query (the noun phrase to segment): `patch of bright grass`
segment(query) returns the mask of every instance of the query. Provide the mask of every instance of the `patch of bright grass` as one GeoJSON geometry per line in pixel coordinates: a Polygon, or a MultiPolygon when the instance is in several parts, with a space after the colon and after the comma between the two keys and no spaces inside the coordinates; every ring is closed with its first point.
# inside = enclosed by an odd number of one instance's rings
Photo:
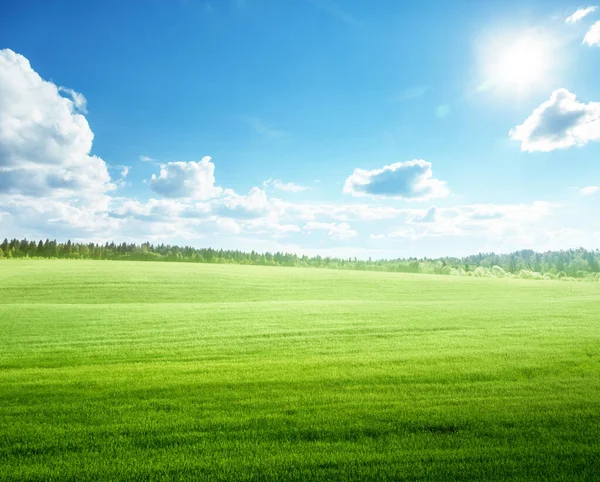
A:
{"type": "Polygon", "coordinates": [[[0,264],[0,480],[598,480],[600,467],[600,287],[594,283],[507,280],[251,266],[85,261],[5,261],[0,264]]]}

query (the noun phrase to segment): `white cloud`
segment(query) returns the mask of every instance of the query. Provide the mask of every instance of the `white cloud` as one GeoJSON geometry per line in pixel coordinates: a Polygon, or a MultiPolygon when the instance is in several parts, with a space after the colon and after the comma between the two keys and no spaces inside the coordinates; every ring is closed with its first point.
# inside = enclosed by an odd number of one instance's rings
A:
{"type": "Polygon", "coordinates": [[[219,215],[231,218],[249,219],[261,217],[269,213],[271,209],[271,205],[264,191],[257,187],[253,187],[245,197],[237,194],[232,190],[226,190],[222,199],[220,199],[214,202],[214,209],[219,215]]]}
{"type": "Polygon", "coordinates": [[[291,203],[282,201],[274,198],[271,203],[279,212],[287,216],[305,221],[323,219],[339,221],[366,221],[389,220],[405,214],[409,214],[416,215],[414,210],[396,208],[391,206],[363,204],[301,203],[291,203]]]}
{"type": "Polygon", "coordinates": [[[594,23],[590,29],[586,34],[584,38],[583,43],[587,44],[590,46],[600,46],[600,20],[599,22],[594,23]]]}
{"type": "Polygon", "coordinates": [[[265,235],[275,238],[281,238],[291,233],[300,231],[300,226],[291,222],[284,223],[280,221],[278,213],[273,207],[263,191],[255,187],[244,197],[231,190],[225,190],[222,196],[207,202],[190,203],[189,200],[163,199],[151,199],[144,203],[126,198],[116,200],[110,212],[110,217],[121,221],[121,227],[144,233],[177,233],[188,238],[220,233],[232,235],[244,234],[265,235]]]}
{"type": "Polygon", "coordinates": [[[170,162],[165,165],[161,165],[160,173],[157,177],[154,173],[148,183],[151,189],[158,194],[166,198],[186,198],[203,200],[212,198],[220,195],[223,190],[215,185],[214,171],[215,167],[208,155],[198,162],[170,162]]]}
{"type": "Polygon", "coordinates": [[[131,168],[130,166],[109,166],[109,168],[115,169],[119,169],[120,178],[114,183],[117,188],[122,188],[126,186],[128,184],[126,180],[131,168]]]}
{"type": "Polygon", "coordinates": [[[548,152],[556,149],[570,147],[576,145],[581,146],[590,141],[600,140],[600,102],[583,103],[578,101],[575,95],[565,89],[559,89],[554,92],[549,100],[541,104],[525,121],[522,125],[516,127],[509,132],[509,136],[513,140],[521,141],[521,150],[530,152],[537,151],[548,152]]]}
{"type": "Polygon", "coordinates": [[[188,205],[177,200],[163,199],[149,199],[146,203],[142,203],[136,200],[124,198],[115,201],[116,206],[110,212],[111,217],[119,219],[130,219],[151,222],[171,222],[180,217],[201,217],[203,212],[195,205],[188,205]]]}
{"type": "Polygon", "coordinates": [[[266,234],[278,237],[286,236],[287,234],[301,231],[300,227],[295,224],[285,223],[281,223],[264,218],[259,218],[250,220],[243,225],[246,230],[255,234],[266,234]]]}
{"type": "Polygon", "coordinates": [[[437,206],[432,206],[424,215],[420,215],[416,216],[409,221],[412,223],[431,223],[436,221],[437,217],[437,206]]]}
{"type": "Polygon", "coordinates": [[[110,217],[118,221],[118,231],[120,236],[126,235],[138,239],[161,239],[171,243],[176,239],[183,239],[187,241],[195,239],[202,239],[209,235],[221,234],[236,235],[242,231],[242,226],[236,220],[219,216],[214,213],[210,202],[200,203],[202,202],[192,203],[185,201],[170,199],[151,199],[144,203],[129,199],[119,199],[114,201],[109,213],[110,217]]]}
{"type": "MultiPolygon", "coordinates": [[[[264,191],[255,187],[246,195],[240,195],[231,190],[224,190],[215,185],[214,165],[208,156],[199,162],[171,162],[161,166],[160,172],[147,181],[150,188],[164,198],[141,201],[120,197],[110,197],[105,194],[117,186],[125,186],[130,166],[113,166],[116,181],[112,184],[106,163],[102,159],[90,155],[93,134],[82,112],[85,108],[85,97],[67,88],[60,88],[44,80],[32,70],[26,58],[4,49],[0,54],[0,209],[3,225],[18,233],[41,237],[48,236],[94,239],[126,238],[131,239],[197,239],[212,232],[243,233],[281,237],[301,230],[299,223],[324,214],[345,217],[363,216],[364,207],[336,208],[328,205],[292,210],[294,204],[268,198],[264,191]]],[[[332,237],[342,238],[355,234],[344,222],[330,226],[332,237]]],[[[305,187],[276,180],[273,185],[280,190],[299,191],[305,187]]],[[[384,207],[372,208],[375,216],[389,216],[384,207]]],[[[140,161],[154,163],[158,162],[148,156],[140,156],[140,161]]]]}
{"type": "Polygon", "coordinates": [[[80,112],[84,114],[87,113],[87,101],[83,94],[77,92],[71,89],[64,87],[58,87],[58,91],[66,94],[70,96],[75,108],[80,112]]]}
{"type": "Polygon", "coordinates": [[[452,236],[502,236],[509,232],[521,230],[535,222],[551,216],[558,206],[544,201],[537,201],[531,204],[498,205],[484,204],[466,205],[448,208],[431,208],[427,211],[423,211],[410,221],[413,227],[402,227],[391,232],[387,237],[394,238],[408,238],[417,239],[423,237],[452,236]]]}
{"type": "Polygon", "coordinates": [[[423,200],[446,196],[450,193],[445,182],[433,178],[431,163],[423,160],[413,160],[405,162],[399,162],[373,170],[355,169],[353,173],[345,182],[343,192],[357,196],[392,197],[409,200],[423,200]]]}
{"type": "Polygon", "coordinates": [[[216,218],[215,222],[218,228],[222,231],[229,234],[240,234],[242,230],[239,223],[233,219],[227,218],[216,218]]]}
{"type": "Polygon", "coordinates": [[[31,67],[28,59],[8,49],[0,50],[0,194],[18,194],[32,196],[96,196],[114,188],[105,162],[97,156],[90,155],[94,136],[85,117],[79,111],[85,104],[83,96],[67,89],[72,98],[62,97],[56,85],[41,78],[31,67]]]}
{"type": "Polygon", "coordinates": [[[67,201],[62,199],[42,198],[20,195],[13,195],[9,197],[0,196],[0,210],[9,214],[11,223],[29,236],[44,237],[72,237],[87,238],[94,237],[101,233],[108,237],[114,236],[119,222],[109,217],[106,212],[108,197],[96,198],[92,204],[79,203],[73,200],[67,201]]]}
{"type": "Polygon", "coordinates": [[[438,220],[432,231],[440,233],[449,232],[455,233],[459,231],[463,233],[480,232],[500,236],[509,231],[529,226],[534,222],[553,215],[555,209],[560,206],[544,201],[536,201],[530,204],[516,204],[502,205],[484,204],[468,205],[452,208],[438,209],[438,220]]]}
{"type": "Polygon", "coordinates": [[[186,218],[200,219],[205,218],[212,214],[213,214],[213,205],[209,202],[196,202],[194,203],[182,204],[183,208],[179,213],[179,217],[186,218]]]}
{"type": "Polygon", "coordinates": [[[414,229],[406,228],[403,228],[392,231],[389,235],[388,233],[387,237],[391,239],[400,238],[415,239],[419,237],[419,236],[415,231],[414,229]]]}
{"type": "MultiPolygon", "coordinates": [[[[268,196],[266,191],[255,186],[245,196],[215,185],[214,166],[209,157],[197,162],[173,162],[165,164],[148,182],[148,186],[163,197],[141,201],[116,195],[113,187],[125,185],[130,167],[121,165],[110,167],[101,159],[91,155],[93,134],[84,115],[85,96],[42,80],[31,68],[26,58],[4,49],[0,55],[0,224],[7,233],[19,237],[70,239],[103,242],[107,240],[163,242],[249,249],[284,246],[295,252],[332,252],[355,256],[368,253],[364,248],[340,241],[359,238],[359,233],[388,232],[369,236],[383,247],[390,247],[390,251],[370,250],[368,255],[399,256],[399,249],[410,255],[412,250],[425,254],[430,243],[438,243],[447,254],[452,239],[463,249],[469,249],[468,240],[508,243],[516,240],[525,245],[538,246],[543,240],[539,221],[551,216],[556,206],[542,202],[524,205],[472,205],[449,208],[405,209],[373,203],[314,203],[288,202],[268,196]],[[274,242],[300,232],[305,244],[301,246],[279,244],[274,242]],[[413,244],[391,241],[395,236],[418,241],[413,244]],[[535,234],[527,237],[531,227],[536,228],[535,234]],[[443,243],[432,238],[446,236],[443,243]],[[115,180],[111,182],[109,168],[115,180]]],[[[433,178],[431,163],[411,160],[372,171],[357,169],[346,181],[345,191],[357,196],[391,197],[422,199],[448,194],[445,183],[433,178]]],[[[596,104],[578,104],[573,97],[569,100],[586,113],[575,116],[578,141],[586,132],[578,116],[592,116],[594,125],[596,104]]],[[[304,186],[277,180],[266,184],[282,191],[300,192],[304,186]]],[[[556,245],[584,235],[574,231],[563,230],[555,232],[556,245]]],[[[598,187],[589,186],[580,190],[583,195],[598,191],[598,187]]],[[[539,143],[540,128],[535,126],[530,136],[539,143]]],[[[541,124],[547,123],[548,111],[541,111],[541,124]]],[[[141,161],[159,164],[153,158],[142,156],[141,161]]],[[[585,227],[589,235],[598,229],[585,227]]]]}
{"type": "Polygon", "coordinates": [[[351,238],[357,236],[357,232],[347,223],[328,223],[311,221],[304,226],[304,230],[309,232],[314,231],[327,231],[327,235],[332,239],[337,240],[342,240],[351,238]]]}
{"type": "Polygon", "coordinates": [[[280,180],[275,180],[269,179],[264,181],[263,185],[265,188],[271,185],[276,189],[285,192],[291,192],[296,193],[313,189],[308,186],[299,185],[292,182],[284,182],[280,180]]]}
{"type": "Polygon", "coordinates": [[[567,23],[576,23],[583,19],[586,16],[591,13],[595,11],[597,7],[595,6],[590,6],[585,8],[581,8],[576,11],[571,15],[565,19],[566,24],[567,23]]]}
{"type": "Polygon", "coordinates": [[[586,186],[588,187],[581,188],[580,191],[579,191],[581,195],[592,195],[600,191],[600,186],[586,186]]]}

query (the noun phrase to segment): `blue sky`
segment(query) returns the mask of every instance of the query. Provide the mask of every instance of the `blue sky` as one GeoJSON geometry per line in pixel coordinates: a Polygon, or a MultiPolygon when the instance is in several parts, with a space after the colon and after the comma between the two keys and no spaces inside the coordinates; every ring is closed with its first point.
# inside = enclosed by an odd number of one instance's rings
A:
{"type": "Polygon", "coordinates": [[[86,240],[151,241],[245,249],[278,250],[363,257],[428,256],[467,254],[481,250],[552,249],[600,246],[600,220],[596,214],[600,199],[600,83],[600,11],[589,4],[549,1],[537,2],[294,0],[45,2],[7,0],[0,18],[0,157],[0,235],[86,240]]]}

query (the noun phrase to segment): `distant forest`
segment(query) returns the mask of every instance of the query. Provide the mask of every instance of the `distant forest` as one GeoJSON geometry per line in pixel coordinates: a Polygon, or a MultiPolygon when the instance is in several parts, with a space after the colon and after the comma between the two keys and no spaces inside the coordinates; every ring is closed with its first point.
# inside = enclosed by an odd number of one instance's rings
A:
{"type": "Polygon", "coordinates": [[[434,258],[404,258],[385,260],[362,260],[355,258],[322,257],[318,256],[310,257],[287,253],[265,253],[251,252],[159,244],[108,243],[104,244],[61,242],[54,240],[37,241],[4,239],[0,246],[0,258],[50,258],[151,261],[205,263],[226,263],[277,266],[290,266],[414,273],[440,274],[470,276],[516,277],[534,279],[553,279],[558,278],[600,280],[600,250],[589,251],[582,248],[540,253],[530,250],[523,250],[507,254],[483,253],[460,258],[454,257],[434,258]]]}

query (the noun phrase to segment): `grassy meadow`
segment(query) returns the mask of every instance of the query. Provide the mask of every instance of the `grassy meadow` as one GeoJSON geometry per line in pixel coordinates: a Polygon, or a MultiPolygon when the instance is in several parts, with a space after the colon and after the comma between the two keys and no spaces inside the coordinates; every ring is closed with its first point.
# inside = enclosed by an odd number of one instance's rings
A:
{"type": "Polygon", "coordinates": [[[600,284],[228,265],[92,261],[16,260],[0,262],[0,480],[166,480],[299,480],[600,480],[600,284]]]}

